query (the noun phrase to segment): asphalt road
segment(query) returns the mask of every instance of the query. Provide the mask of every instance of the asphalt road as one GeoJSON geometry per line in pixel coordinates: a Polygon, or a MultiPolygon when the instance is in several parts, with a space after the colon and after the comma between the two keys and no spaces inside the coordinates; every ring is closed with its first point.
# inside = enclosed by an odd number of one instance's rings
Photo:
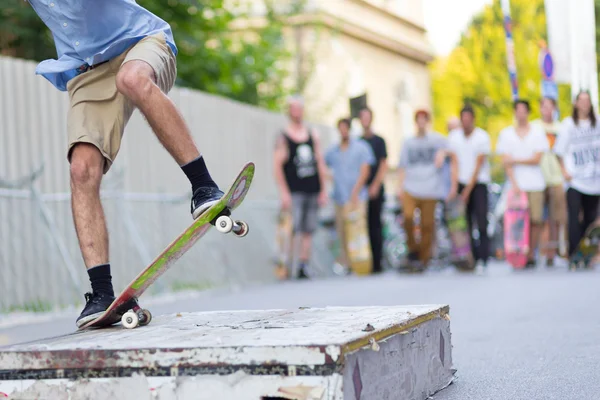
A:
{"type": "MultiPolygon", "coordinates": [[[[600,397],[600,312],[600,271],[568,272],[563,265],[549,270],[541,266],[532,271],[513,271],[504,263],[493,263],[485,275],[460,274],[451,269],[418,276],[407,276],[391,272],[379,276],[363,278],[350,277],[308,282],[295,282],[251,287],[237,292],[225,291],[199,294],[192,297],[154,304],[151,308],[155,315],[183,311],[284,308],[334,306],[436,304],[450,304],[454,367],[458,370],[456,382],[433,397],[437,400],[536,399],[592,399],[600,397]]],[[[75,314],[66,314],[47,321],[2,328],[0,323],[0,345],[53,336],[73,331],[75,314]]]]}

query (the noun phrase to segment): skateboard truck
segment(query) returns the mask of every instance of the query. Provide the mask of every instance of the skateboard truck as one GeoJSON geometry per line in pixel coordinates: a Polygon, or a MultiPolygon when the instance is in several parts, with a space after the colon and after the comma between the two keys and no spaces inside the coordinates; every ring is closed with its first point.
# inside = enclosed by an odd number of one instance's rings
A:
{"type": "Polygon", "coordinates": [[[246,236],[249,230],[248,225],[244,221],[236,220],[234,221],[230,216],[226,215],[221,215],[216,219],[215,228],[220,232],[226,234],[233,231],[234,235],[238,237],[242,237],[246,236]]]}
{"type": "Polygon", "coordinates": [[[152,315],[149,310],[141,308],[138,304],[135,298],[135,304],[132,308],[132,310],[126,312],[122,315],[121,320],[123,326],[128,329],[132,329],[138,326],[144,326],[149,324],[152,319],[152,315]]]}

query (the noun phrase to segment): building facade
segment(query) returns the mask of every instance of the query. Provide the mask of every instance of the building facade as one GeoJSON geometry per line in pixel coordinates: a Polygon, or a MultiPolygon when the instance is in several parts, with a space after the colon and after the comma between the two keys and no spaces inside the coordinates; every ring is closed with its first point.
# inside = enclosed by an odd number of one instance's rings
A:
{"type": "MultiPolygon", "coordinates": [[[[414,128],[413,113],[417,107],[432,107],[430,80],[427,64],[433,59],[433,52],[427,40],[424,24],[423,0],[306,0],[302,14],[290,19],[286,40],[294,56],[290,68],[292,72],[289,85],[303,94],[306,101],[306,116],[309,120],[333,126],[338,118],[350,115],[349,99],[366,94],[368,104],[374,111],[374,130],[385,138],[388,148],[390,167],[397,165],[399,150],[404,137],[411,135],[414,128]]],[[[262,0],[255,0],[255,12],[260,15],[262,0]]],[[[358,121],[354,121],[353,130],[359,133],[358,121]]]]}

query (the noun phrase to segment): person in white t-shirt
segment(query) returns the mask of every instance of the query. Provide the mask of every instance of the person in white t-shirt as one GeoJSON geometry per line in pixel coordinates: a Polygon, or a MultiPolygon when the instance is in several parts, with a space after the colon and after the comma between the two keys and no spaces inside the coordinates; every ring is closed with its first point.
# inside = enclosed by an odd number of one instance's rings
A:
{"type": "Polygon", "coordinates": [[[546,182],[540,164],[543,154],[549,150],[549,144],[544,131],[539,124],[530,124],[529,120],[530,104],[525,100],[516,100],[514,105],[516,125],[507,127],[500,133],[497,145],[496,153],[503,156],[503,162],[508,179],[516,192],[525,192],[528,198],[530,219],[530,242],[528,258],[526,267],[535,267],[535,251],[538,245],[543,222],[544,194],[546,187],[546,182]]]}
{"type": "Polygon", "coordinates": [[[475,260],[484,264],[477,267],[481,269],[486,266],[489,258],[490,246],[487,230],[488,222],[488,185],[491,181],[489,158],[491,150],[491,143],[489,135],[485,130],[475,126],[475,112],[470,106],[465,106],[460,113],[461,127],[453,130],[449,133],[449,144],[450,150],[455,156],[458,162],[458,190],[466,206],[469,233],[473,233],[473,223],[475,218],[479,234],[479,243],[471,236],[471,249],[475,260]]]}
{"type": "Polygon", "coordinates": [[[565,118],[561,124],[556,142],[553,150],[558,155],[565,180],[568,186],[567,195],[569,245],[569,258],[572,257],[587,228],[593,223],[597,216],[600,196],[600,124],[591,102],[589,92],[580,92],[576,98],[572,116],[565,118]],[[583,222],[579,220],[580,212],[583,212],[583,222]]]}

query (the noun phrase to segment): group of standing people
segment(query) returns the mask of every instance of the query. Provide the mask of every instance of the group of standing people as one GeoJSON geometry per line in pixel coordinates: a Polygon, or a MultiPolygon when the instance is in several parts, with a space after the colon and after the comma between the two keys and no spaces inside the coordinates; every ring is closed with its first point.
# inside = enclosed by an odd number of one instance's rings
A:
{"type": "MultiPolygon", "coordinates": [[[[571,260],[586,230],[597,218],[600,195],[600,127],[588,92],[581,92],[576,96],[571,115],[566,117],[559,123],[554,117],[556,106],[554,99],[544,98],[541,103],[541,120],[529,122],[530,104],[524,100],[515,100],[514,107],[516,124],[501,131],[496,152],[502,156],[503,164],[513,190],[527,193],[530,215],[530,247],[527,266],[532,267],[536,265],[535,254],[538,247],[541,232],[546,213],[550,231],[550,241],[557,243],[559,228],[566,225],[568,233],[568,258],[571,260]]],[[[556,250],[552,250],[547,256],[547,264],[552,265],[556,250]]]]}
{"type": "MultiPolygon", "coordinates": [[[[530,121],[530,103],[522,98],[514,101],[514,123],[501,131],[493,154],[489,133],[475,124],[475,110],[467,105],[461,108],[460,117],[448,120],[448,136],[432,131],[430,111],[423,109],[417,110],[414,115],[416,132],[403,143],[398,166],[398,197],[404,216],[404,229],[407,235],[408,261],[426,267],[431,258],[435,239],[435,207],[460,197],[465,204],[468,230],[471,235],[471,248],[478,272],[486,270],[491,251],[488,230],[489,197],[488,186],[492,181],[490,157],[494,154],[500,156],[508,185],[517,193],[522,192],[527,195],[530,218],[530,244],[526,268],[534,267],[544,224],[549,231],[548,240],[552,245],[545,251],[547,267],[553,265],[557,252],[560,230],[566,230],[568,238],[568,258],[572,257],[586,230],[597,218],[600,195],[600,127],[588,92],[580,92],[574,101],[572,114],[560,121],[555,117],[557,109],[555,99],[543,98],[540,103],[541,119],[530,121]],[[414,214],[416,209],[420,209],[420,241],[415,237],[414,214]]],[[[303,123],[303,105],[301,99],[293,99],[289,104],[290,125],[278,135],[275,153],[275,173],[283,208],[292,211],[295,234],[301,236],[300,264],[297,277],[306,277],[311,253],[311,238],[318,225],[317,211],[328,202],[327,179],[333,175],[332,199],[336,205],[336,221],[343,207],[355,208],[367,219],[374,273],[382,271],[383,234],[381,217],[384,200],[384,179],[387,172],[387,151],[384,139],[374,133],[371,127],[374,112],[366,107],[358,113],[363,131],[359,138],[350,136],[350,120],[342,119],[337,122],[341,141],[326,151],[322,149],[317,136],[303,123]]]]}
{"type": "Polygon", "coordinates": [[[418,110],[415,114],[417,129],[416,135],[406,140],[403,146],[398,167],[398,177],[399,183],[398,198],[402,205],[404,217],[404,226],[407,237],[408,262],[426,267],[431,258],[435,227],[435,207],[440,202],[446,203],[460,195],[466,206],[468,229],[472,233],[475,223],[479,234],[477,240],[471,239],[472,252],[479,268],[487,266],[490,247],[487,231],[488,195],[488,185],[491,181],[491,171],[489,159],[491,151],[490,134],[475,125],[475,111],[466,105],[460,112],[460,119],[449,121],[449,133],[447,137],[431,130],[430,125],[431,116],[428,110],[418,110]],[[420,208],[420,240],[416,241],[413,220],[415,208],[420,208]]]}
{"type": "MultiPolygon", "coordinates": [[[[297,278],[305,278],[309,276],[312,241],[313,235],[318,226],[318,210],[328,202],[327,181],[333,177],[333,186],[332,199],[336,205],[336,216],[340,216],[343,207],[348,204],[367,219],[372,260],[372,272],[377,273],[382,271],[383,234],[382,215],[385,194],[384,181],[387,171],[387,150],[385,140],[372,130],[373,111],[366,107],[360,110],[359,117],[362,127],[362,134],[359,139],[350,135],[351,121],[348,119],[340,119],[337,125],[341,142],[327,149],[323,149],[316,132],[306,126],[303,119],[304,109],[303,100],[299,97],[292,97],[288,103],[289,125],[277,135],[274,156],[274,166],[275,178],[281,201],[281,209],[292,213],[294,236],[300,238],[300,247],[298,258],[297,278]]],[[[342,259],[347,261],[347,254],[342,245],[342,259]]],[[[294,258],[290,255],[289,263],[294,258]]]]}

